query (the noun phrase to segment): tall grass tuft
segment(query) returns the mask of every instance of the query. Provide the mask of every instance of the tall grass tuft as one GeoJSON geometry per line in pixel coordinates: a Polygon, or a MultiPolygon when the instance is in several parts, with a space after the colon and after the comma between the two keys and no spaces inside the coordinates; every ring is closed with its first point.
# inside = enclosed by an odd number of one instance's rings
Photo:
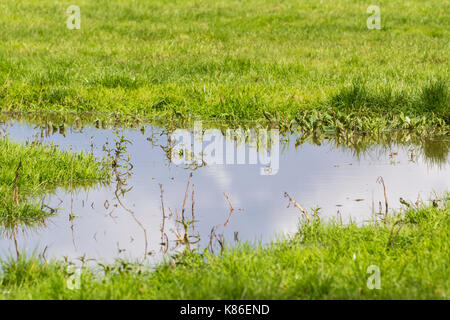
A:
{"type": "Polygon", "coordinates": [[[440,79],[429,81],[421,90],[419,103],[424,110],[434,112],[443,117],[446,121],[450,121],[450,112],[449,97],[448,83],[440,78],[440,79]]]}

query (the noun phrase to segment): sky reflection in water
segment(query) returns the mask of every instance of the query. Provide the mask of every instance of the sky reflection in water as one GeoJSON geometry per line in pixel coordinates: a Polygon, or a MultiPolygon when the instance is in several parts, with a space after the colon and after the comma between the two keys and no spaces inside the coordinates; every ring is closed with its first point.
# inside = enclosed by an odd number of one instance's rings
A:
{"type": "MultiPolygon", "coordinates": [[[[415,151],[411,162],[411,151],[419,147],[392,146],[389,150],[377,145],[357,158],[351,150],[337,149],[329,142],[318,146],[306,143],[296,148],[294,138],[281,148],[279,173],[272,176],[260,176],[260,165],[217,165],[201,167],[194,171],[192,181],[195,192],[195,230],[200,234],[202,247],[207,246],[212,227],[225,222],[229,214],[229,205],[223,193],[227,193],[235,209],[228,225],[220,230],[228,241],[233,241],[236,231],[240,240],[259,241],[267,242],[279,235],[295,233],[298,224],[299,212],[294,206],[286,207],[289,203],[283,195],[286,191],[305,208],[320,207],[322,218],[336,217],[338,210],[345,222],[351,219],[361,222],[371,218],[372,198],[377,212],[379,200],[384,203],[382,186],[376,181],[379,176],[383,177],[386,185],[390,207],[394,210],[400,208],[399,197],[415,202],[418,197],[427,201],[434,192],[440,194],[449,189],[450,174],[448,158],[439,165],[433,164],[415,151]]],[[[132,259],[142,258],[144,251],[144,238],[143,231],[129,212],[120,207],[114,199],[115,183],[109,186],[99,186],[89,190],[77,192],[73,198],[73,213],[77,216],[72,223],[69,218],[71,203],[71,195],[61,191],[47,197],[48,205],[62,209],[57,214],[46,221],[46,226],[39,229],[18,234],[17,240],[20,251],[42,253],[45,249],[47,258],[65,256],[74,259],[83,255],[109,263],[118,257],[132,259]]],[[[149,250],[153,252],[149,259],[160,260],[161,226],[162,219],[159,183],[163,185],[165,209],[168,215],[168,208],[181,210],[187,181],[190,171],[170,164],[161,146],[167,145],[166,135],[160,136],[161,129],[148,127],[144,135],[138,130],[124,130],[124,136],[133,143],[128,148],[133,168],[128,184],[134,188],[124,196],[123,202],[134,214],[147,231],[149,250]],[[149,138],[153,131],[153,146],[149,138]]],[[[106,155],[102,148],[107,140],[111,144],[115,137],[111,131],[85,128],[82,133],[68,131],[65,138],[58,133],[44,138],[45,143],[55,142],[65,149],[90,151],[92,146],[95,154],[100,157],[106,155]]],[[[23,142],[39,134],[40,130],[27,125],[15,123],[6,129],[11,139],[23,142]]],[[[3,237],[0,241],[0,256],[6,256],[15,253],[13,240],[3,237]]],[[[176,230],[173,219],[166,219],[165,230],[173,247],[175,236],[171,229],[176,230]]],[[[191,193],[185,214],[191,215],[191,193]]]]}

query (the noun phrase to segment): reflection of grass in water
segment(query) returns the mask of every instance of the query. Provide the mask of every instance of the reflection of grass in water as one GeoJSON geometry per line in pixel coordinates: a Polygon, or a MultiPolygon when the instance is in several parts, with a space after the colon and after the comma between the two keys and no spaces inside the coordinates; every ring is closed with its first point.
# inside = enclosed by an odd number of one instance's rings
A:
{"type": "MultiPolygon", "coordinates": [[[[441,168],[448,164],[448,160],[450,152],[450,144],[445,136],[428,137],[424,137],[409,135],[407,131],[401,131],[397,132],[388,132],[381,134],[376,138],[371,138],[368,136],[354,136],[354,139],[349,140],[333,139],[326,140],[332,149],[338,149],[350,154],[358,161],[375,154],[375,159],[386,158],[396,151],[400,148],[408,149],[408,152],[413,152],[413,158],[410,160],[417,160],[417,156],[421,157],[425,163],[431,167],[437,167],[441,168]]],[[[308,141],[313,144],[316,144],[313,139],[309,139],[302,142],[308,141]]]]}
{"type": "Polygon", "coordinates": [[[58,186],[66,189],[92,185],[99,181],[108,179],[109,172],[105,163],[98,162],[92,154],[84,153],[73,154],[69,152],[58,150],[56,146],[47,146],[40,144],[33,144],[23,145],[11,141],[5,138],[0,138],[0,224],[4,227],[11,227],[17,224],[26,227],[32,227],[52,214],[36,198],[46,193],[53,193],[58,186]]]}
{"type": "Polygon", "coordinates": [[[0,277],[0,298],[17,299],[325,299],[448,299],[449,292],[448,279],[448,264],[450,216],[450,199],[448,194],[447,199],[428,206],[408,209],[401,214],[390,217],[387,222],[360,226],[354,224],[342,225],[337,222],[320,222],[317,218],[299,227],[297,234],[287,239],[283,239],[264,246],[260,245],[241,244],[234,247],[227,246],[222,254],[212,254],[206,251],[187,253],[174,257],[176,263],[164,263],[155,268],[124,261],[120,261],[112,265],[101,265],[102,270],[97,272],[92,269],[84,268],[80,278],[81,290],[70,290],[67,285],[70,274],[64,261],[45,263],[39,259],[21,256],[18,260],[11,258],[3,262],[0,277]],[[374,273],[370,266],[378,266],[380,273],[380,288],[370,290],[367,284],[372,284],[374,273]]]}
{"type": "MultiPolygon", "coordinates": [[[[295,127],[291,129],[280,128],[280,151],[287,150],[290,139],[296,138],[295,148],[306,143],[318,145],[328,142],[335,148],[350,152],[354,158],[359,159],[370,154],[376,147],[380,157],[391,151],[393,146],[414,147],[418,152],[425,141],[445,140],[446,136],[437,135],[423,128],[418,130],[402,128],[397,130],[378,130],[374,127],[371,132],[356,132],[349,129],[336,132],[323,132],[319,128],[314,131],[306,130],[303,126],[295,127]]],[[[131,120],[125,117],[113,117],[99,120],[98,115],[89,113],[77,116],[71,113],[29,113],[9,115],[0,113],[0,119],[11,125],[16,122],[34,125],[41,129],[40,135],[61,135],[65,137],[67,128],[72,128],[76,131],[81,131],[86,128],[95,128],[101,131],[117,129],[125,127],[139,130],[144,135],[168,135],[176,129],[182,128],[188,130],[193,130],[193,121],[178,121],[173,119],[161,118],[147,123],[137,119],[131,120]]],[[[203,129],[220,129],[224,135],[227,128],[234,129],[242,128],[244,131],[248,129],[272,128],[258,122],[233,123],[226,121],[202,121],[203,129]]],[[[434,157],[435,161],[429,162],[432,166],[445,164],[445,157],[435,157],[431,154],[422,152],[425,162],[434,157]]],[[[164,146],[166,152],[170,151],[170,145],[164,146]]],[[[172,154],[167,154],[169,160],[172,154]]],[[[442,146],[444,152],[446,146],[442,146]]]]}
{"type": "Polygon", "coordinates": [[[17,208],[10,208],[7,210],[9,212],[8,216],[3,216],[0,220],[0,236],[11,239],[15,237],[20,229],[21,232],[25,234],[32,233],[38,230],[47,225],[47,219],[53,215],[48,212],[43,211],[40,207],[26,204],[25,205],[21,205],[17,208]]]}
{"type": "Polygon", "coordinates": [[[450,150],[450,141],[445,139],[445,136],[442,140],[438,139],[432,140],[434,139],[426,139],[421,146],[421,150],[424,158],[429,165],[434,166],[438,166],[440,167],[447,164],[449,156],[450,150]]]}

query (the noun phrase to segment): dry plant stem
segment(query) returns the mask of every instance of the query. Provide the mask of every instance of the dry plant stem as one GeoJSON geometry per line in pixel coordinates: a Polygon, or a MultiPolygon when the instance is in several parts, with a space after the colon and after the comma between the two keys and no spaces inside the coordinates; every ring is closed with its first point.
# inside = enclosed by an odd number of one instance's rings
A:
{"type": "Polygon", "coordinates": [[[217,236],[216,237],[216,238],[221,248],[221,254],[223,254],[225,247],[224,236],[225,235],[221,234],[217,236]]]}
{"type": "Polygon", "coordinates": [[[114,193],[117,201],[121,207],[131,215],[133,219],[136,223],[142,230],[144,234],[145,250],[144,257],[144,261],[147,257],[148,251],[148,242],[147,231],[140,221],[138,220],[133,211],[129,209],[124,205],[120,199],[119,192],[121,189],[123,182],[118,171],[116,167],[114,167],[114,171],[116,175],[116,179],[117,183],[116,188],[114,193]]]}
{"type": "Polygon", "coordinates": [[[209,242],[208,247],[210,251],[213,255],[214,252],[213,247],[213,240],[215,236],[215,232],[218,226],[214,226],[211,230],[209,242]]]}
{"type": "Polygon", "coordinates": [[[284,196],[288,198],[291,203],[301,211],[306,218],[309,223],[311,222],[311,220],[306,210],[302,208],[300,204],[293,199],[286,191],[284,194],[284,196]]]}
{"type": "Polygon", "coordinates": [[[115,194],[115,198],[120,206],[131,215],[134,220],[139,227],[143,231],[145,244],[144,261],[147,257],[148,253],[148,240],[147,231],[141,222],[137,218],[134,212],[126,207],[122,202],[120,198],[119,192],[122,192],[122,197],[124,197],[125,193],[129,191],[124,191],[121,187],[126,186],[126,182],[129,177],[131,177],[131,173],[130,173],[134,166],[130,162],[130,157],[128,154],[128,160],[120,157],[125,154],[126,156],[126,145],[131,142],[125,139],[117,133],[120,140],[116,141],[115,157],[112,164],[114,174],[115,174],[117,185],[114,194],[115,194]],[[120,166],[128,169],[125,173],[121,173],[119,170],[120,166]],[[119,163],[124,160],[128,166],[123,166],[119,163]]]}
{"type": "Polygon", "coordinates": [[[188,250],[190,246],[189,235],[189,226],[185,218],[185,211],[186,203],[188,195],[189,188],[191,179],[193,175],[192,172],[189,175],[186,187],[185,194],[182,207],[181,216],[182,222],[184,229],[184,242],[187,246],[188,250]]]}
{"type": "Polygon", "coordinates": [[[191,179],[193,175],[192,172],[191,172],[188,178],[187,185],[186,187],[184,199],[182,209],[181,216],[182,214],[182,220],[185,221],[185,217],[184,215],[185,209],[188,193],[189,188],[191,179]]]}
{"type": "Polygon", "coordinates": [[[385,186],[384,179],[380,176],[377,180],[378,183],[382,184],[384,193],[385,205],[385,221],[386,223],[388,218],[389,206],[387,196],[386,188],[385,186]]]}
{"type": "Polygon", "coordinates": [[[228,226],[227,225],[229,222],[234,211],[234,208],[231,202],[227,193],[224,193],[224,195],[226,199],[227,200],[230,207],[230,210],[229,215],[225,223],[224,222],[224,226],[228,226]]]}
{"type": "Polygon", "coordinates": [[[43,259],[46,264],[48,263],[46,256],[46,251],[47,253],[48,246],[45,246],[45,247],[42,253],[41,254],[42,259],[43,259]]]}
{"type": "Polygon", "coordinates": [[[161,199],[162,215],[161,235],[161,251],[167,252],[168,248],[168,245],[167,236],[165,232],[165,219],[166,219],[164,203],[163,196],[163,189],[162,184],[159,184],[160,188],[160,190],[161,196],[160,194],[161,199]]]}
{"type": "MultiPolygon", "coordinates": [[[[221,251],[222,253],[224,249],[224,245],[223,234],[220,234],[217,236],[216,232],[218,228],[222,226],[222,224],[218,224],[220,225],[214,226],[211,230],[210,237],[208,247],[211,253],[214,253],[213,248],[213,239],[215,238],[218,242],[221,247],[221,251]]],[[[223,225],[223,228],[227,226],[231,218],[234,211],[234,208],[228,195],[228,194],[224,193],[224,195],[230,207],[230,210],[229,215],[226,221],[223,225]]],[[[236,231],[234,235],[235,237],[235,241],[237,241],[237,233],[236,231]]]]}
{"type": "Polygon", "coordinates": [[[15,247],[16,252],[17,260],[19,260],[20,254],[19,252],[17,240],[15,232],[16,228],[14,227],[12,231],[15,247]]]}
{"type": "Polygon", "coordinates": [[[122,203],[118,194],[119,190],[119,188],[117,188],[115,192],[116,199],[121,207],[129,213],[138,225],[143,231],[144,235],[145,246],[145,250],[144,259],[146,259],[148,251],[148,241],[147,232],[145,228],[142,224],[136,217],[134,213],[134,212],[129,209],[122,203]]]}
{"type": "MultiPolygon", "coordinates": [[[[189,175],[185,191],[181,212],[175,209],[176,219],[176,231],[172,230],[177,239],[177,246],[180,244],[186,245],[185,246],[186,251],[190,251],[191,245],[200,242],[200,237],[190,233],[190,228],[192,228],[192,232],[194,231],[195,213],[195,198],[194,185],[192,185],[192,189],[191,198],[192,196],[191,210],[192,220],[187,220],[185,214],[191,180],[193,175],[192,171],[189,175]]],[[[173,214],[173,213],[169,206],[168,208],[170,212],[170,218],[173,214]]]]}

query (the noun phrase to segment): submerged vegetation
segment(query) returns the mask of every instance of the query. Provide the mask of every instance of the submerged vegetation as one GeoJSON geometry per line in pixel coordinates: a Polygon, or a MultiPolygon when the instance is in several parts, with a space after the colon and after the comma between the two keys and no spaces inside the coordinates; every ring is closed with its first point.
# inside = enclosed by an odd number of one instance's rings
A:
{"type": "Polygon", "coordinates": [[[226,245],[220,254],[213,254],[206,250],[202,252],[187,251],[154,268],[142,264],[119,261],[112,265],[84,266],[81,273],[78,290],[67,286],[68,281],[73,274],[66,261],[44,261],[36,257],[3,260],[0,277],[0,298],[9,299],[238,299],[415,299],[448,299],[450,284],[448,276],[450,212],[450,199],[448,194],[441,200],[433,200],[433,205],[413,204],[397,215],[383,218],[361,226],[354,224],[343,225],[337,221],[323,222],[316,216],[309,222],[302,220],[296,235],[265,245],[240,244],[234,247],[226,245]],[[381,282],[375,283],[371,277],[378,267],[381,282]]]}
{"type": "Polygon", "coordinates": [[[123,121],[128,118],[149,120],[155,117],[231,121],[263,121],[289,126],[294,123],[306,130],[314,129],[371,131],[398,128],[419,129],[424,127],[434,130],[448,131],[449,118],[448,68],[449,8],[447,3],[437,0],[427,1],[384,1],[380,4],[382,15],[382,30],[367,30],[367,2],[342,0],[317,3],[313,0],[263,1],[158,1],[76,1],[81,10],[81,30],[66,29],[64,13],[68,4],[46,0],[37,2],[28,0],[19,2],[5,2],[0,5],[0,111],[5,112],[92,112],[100,121],[107,120],[114,114],[123,121]]]}
{"type": "Polygon", "coordinates": [[[58,187],[67,189],[90,185],[109,179],[110,174],[105,162],[98,161],[91,153],[80,153],[74,154],[67,151],[60,151],[55,145],[46,145],[36,142],[23,145],[9,140],[5,137],[0,137],[0,225],[7,228],[18,225],[32,226],[55,211],[54,209],[45,207],[44,203],[39,202],[37,197],[53,191],[58,187]]]}

